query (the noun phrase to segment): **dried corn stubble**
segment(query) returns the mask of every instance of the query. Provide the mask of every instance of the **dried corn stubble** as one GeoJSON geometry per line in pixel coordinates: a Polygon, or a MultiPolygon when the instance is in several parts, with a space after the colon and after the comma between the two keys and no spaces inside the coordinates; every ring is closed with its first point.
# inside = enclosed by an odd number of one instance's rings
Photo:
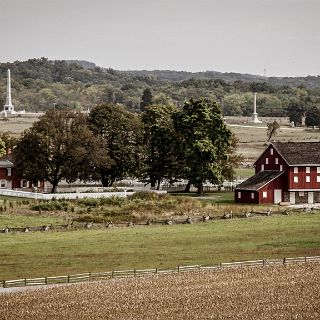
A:
{"type": "Polygon", "coordinates": [[[33,291],[0,295],[0,319],[150,319],[236,319],[320,319],[320,263],[283,266],[276,266],[261,268],[249,268],[226,270],[215,272],[190,273],[122,279],[57,287],[33,291]]]}

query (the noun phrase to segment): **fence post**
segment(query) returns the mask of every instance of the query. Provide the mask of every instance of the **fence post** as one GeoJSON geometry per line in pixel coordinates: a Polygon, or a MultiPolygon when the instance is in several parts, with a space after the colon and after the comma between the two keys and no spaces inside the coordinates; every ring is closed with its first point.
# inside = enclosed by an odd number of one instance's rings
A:
{"type": "Polygon", "coordinates": [[[307,262],[307,257],[305,257],[305,262],[307,262]]]}
{"type": "Polygon", "coordinates": [[[286,258],[283,258],[283,264],[286,264],[286,258]]]}
{"type": "Polygon", "coordinates": [[[25,277],[24,282],[25,286],[27,286],[27,279],[25,277]]]}
{"type": "Polygon", "coordinates": [[[112,278],[114,278],[114,270],[112,270],[112,278]]]}
{"type": "Polygon", "coordinates": [[[180,266],[178,265],[177,269],[178,267],[178,273],[180,273],[180,266]]]}
{"type": "Polygon", "coordinates": [[[156,274],[158,274],[158,268],[156,268],[156,274]]]}
{"type": "Polygon", "coordinates": [[[136,269],[134,269],[134,277],[136,277],[136,269]]]}
{"type": "Polygon", "coordinates": [[[68,275],[67,282],[68,283],[70,283],[70,275],[68,275]]]}
{"type": "Polygon", "coordinates": [[[49,284],[48,283],[48,280],[46,276],[45,278],[45,285],[49,284]]]}
{"type": "Polygon", "coordinates": [[[92,275],[90,271],[89,273],[89,281],[91,281],[92,277],[92,275]]]}

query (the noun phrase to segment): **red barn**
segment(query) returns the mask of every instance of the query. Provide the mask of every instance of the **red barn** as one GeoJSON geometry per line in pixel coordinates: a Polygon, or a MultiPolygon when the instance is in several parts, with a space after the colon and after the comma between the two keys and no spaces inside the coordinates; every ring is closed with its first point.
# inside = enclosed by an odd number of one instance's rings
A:
{"type": "Polygon", "coordinates": [[[240,203],[272,203],[289,202],[294,204],[305,203],[320,203],[320,142],[289,142],[285,143],[275,142],[270,144],[260,157],[254,162],[255,170],[255,175],[238,185],[235,189],[235,202],[240,203]]]}
{"type": "Polygon", "coordinates": [[[14,163],[13,156],[10,152],[6,155],[0,158],[0,189],[19,189],[23,190],[28,191],[36,187],[42,190],[44,189],[44,181],[39,182],[35,185],[29,181],[26,180],[16,174],[16,168],[14,163]]]}

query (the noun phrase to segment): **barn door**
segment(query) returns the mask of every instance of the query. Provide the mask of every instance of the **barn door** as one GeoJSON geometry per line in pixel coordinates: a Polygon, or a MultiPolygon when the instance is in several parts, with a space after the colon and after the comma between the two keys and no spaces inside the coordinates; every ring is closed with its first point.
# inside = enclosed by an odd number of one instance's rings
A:
{"type": "Polygon", "coordinates": [[[295,192],[290,192],[290,202],[291,204],[295,204],[295,192]]]}
{"type": "Polygon", "coordinates": [[[274,189],[274,203],[278,203],[282,202],[282,190],[280,189],[274,189]]]}
{"type": "Polygon", "coordinates": [[[312,192],[308,192],[308,202],[309,204],[313,204],[314,202],[314,193],[312,192]]]}

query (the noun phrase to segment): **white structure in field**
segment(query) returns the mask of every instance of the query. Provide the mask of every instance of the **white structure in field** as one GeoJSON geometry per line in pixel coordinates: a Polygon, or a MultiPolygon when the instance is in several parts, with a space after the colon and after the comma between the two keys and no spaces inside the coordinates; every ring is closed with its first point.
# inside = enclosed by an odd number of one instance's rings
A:
{"type": "Polygon", "coordinates": [[[10,114],[15,114],[14,106],[12,105],[11,94],[11,82],[10,73],[10,69],[8,69],[7,72],[7,89],[6,98],[6,102],[4,106],[3,112],[5,115],[10,114]]]}
{"type": "Polygon", "coordinates": [[[254,111],[252,115],[252,119],[251,122],[254,123],[260,123],[263,122],[258,119],[258,116],[256,108],[256,99],[257,93],[252,94],[254,95],[254,111]]]}

